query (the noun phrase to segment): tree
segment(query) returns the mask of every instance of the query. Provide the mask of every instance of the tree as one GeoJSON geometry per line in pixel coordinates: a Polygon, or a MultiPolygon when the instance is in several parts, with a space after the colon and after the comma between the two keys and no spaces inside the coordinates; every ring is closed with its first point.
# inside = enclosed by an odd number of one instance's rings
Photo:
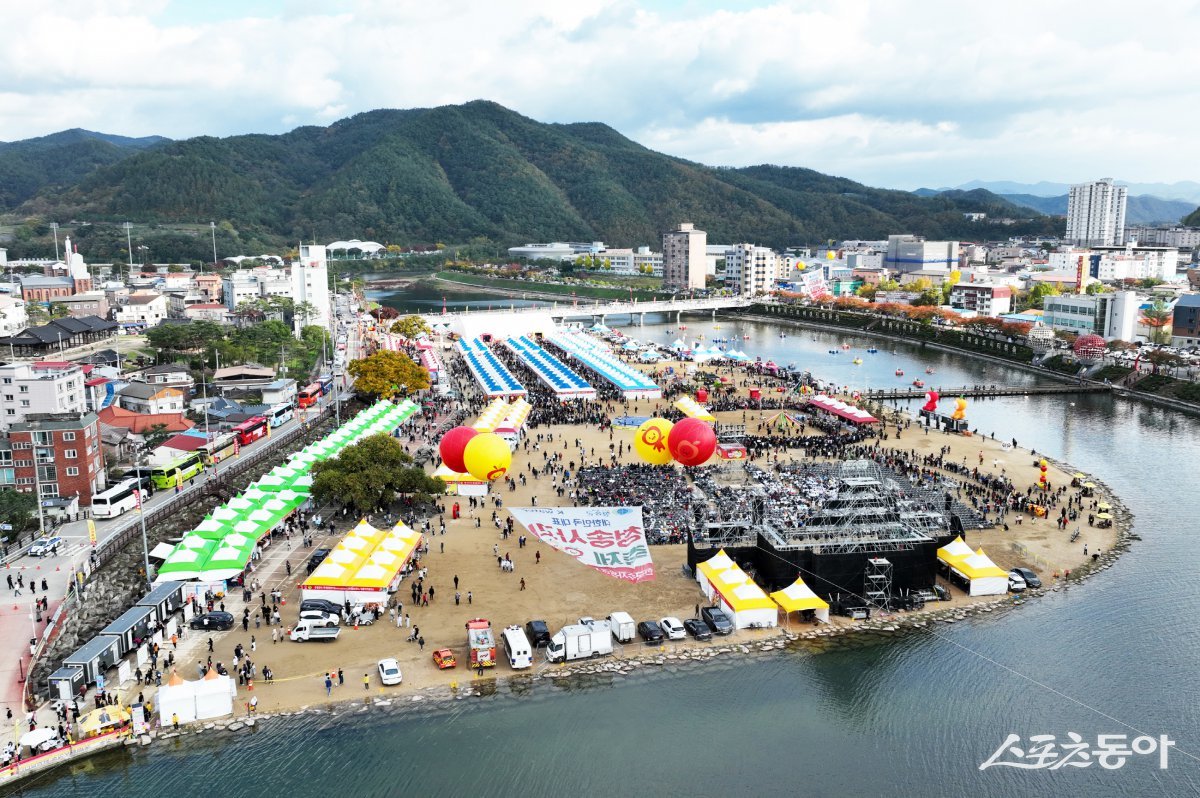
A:
{"type": "Polygon", "coordinates": [[[153,450],[162,444],[168,438],[173,434],[168,430],[168,425],[161,423],[157,423],[150,426],[143,434],[146,449],[153,450]]]}
{"type": "Polygon", "coordinates": [[[1043,308],[1043,301],[1046,296],[1057,296],[1061,293],[1057,286],[1050,283],[1042,282],[1035,285],[1028,293],[1029,307],[1034,308],[1043,308]]]}
{"type": "Polygon", "coordinates": [[[1151,306],[1142,311],[1140,322],[1149,328],[1149,339],[1151,343],[1161,346],[1169,341],[1171,334],[1171,328],[1173,316],[1172,312],[1161,298],[1154,300],[1151,306]]]}
{"type": "Polygon", "coordinates": [[[10,535],[15,537],[21,533],[36,526],[37,503],[34,494],[21,492],[10,489],[0,490],[0,522],[11,526],[11,531],[0,532],[0,539],[7,539],[10,535]]]}
{"type": "Polygon", "coordinates": [[[299,326],[303,327],[309,326],[310,321],[317,315],[317,308],[310,302],[304,301],[294,305],[293,312],[295,316],[300,318],[301,322],[299,326]]]}
{"type": "Polygon", "coordinates": [[[440,479],[428,476],[421,467],[413,465],[413,461],[397,440],[381,432],[345,448],[335,458],[315,464],[312,470],[313,476],[312,495],[319,504],[334,503],[351,508],[360,515],[385,509],[399,494],[424,499],[444,493],[446,484],[440,479]]]}
{"type": "Polygon", "coordinates": [[[1093,282],[1086,286],[1085,291],[1086,295],[1096,295],[1104,293],[1108,290],[1102,282],[1093,282]]]}
{"type": "Polygon", "coordinates": [[[373,398],[389,398],[406,395],[414,391],[428,389],[431,385],[428,371],[403,353],[386,350],[382,350],[366,358],[352,361],[347,371],[355,378],[354,386],[357,392],[373,398]]]}
{"type": "Polygon", "coordinates": [[[49,317],[52,319],[57,319],[64,318],[70,315],[70,311],[66,304],[54,302],[50,304],[48,310],[49,317]]]}
{"type": "Polygon", "coordinates": [[[421,316],[417,315],[409,315],[399,319],[393,323],[390,329],[391,333],[403,336],[408,339],[414,339],[423,334],[430,334],[431,328],[421,316]]]}

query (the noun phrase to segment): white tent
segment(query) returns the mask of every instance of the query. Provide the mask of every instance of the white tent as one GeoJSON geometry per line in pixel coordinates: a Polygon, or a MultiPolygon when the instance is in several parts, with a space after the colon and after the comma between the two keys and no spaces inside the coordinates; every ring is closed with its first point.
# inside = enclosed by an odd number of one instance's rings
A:
{"type": "Polygon", "coordinates": [[[157,704],[161,723],[164,727],[172,723],[172,716],[176,715],[181,723],[185,723],[230,715],[233,711],[233,699],[236,694],[236,685],[231,677],[220,675],[211,670],[203,679],[196,681],[186,681],[175,675],[159,689],[157,704]]]}

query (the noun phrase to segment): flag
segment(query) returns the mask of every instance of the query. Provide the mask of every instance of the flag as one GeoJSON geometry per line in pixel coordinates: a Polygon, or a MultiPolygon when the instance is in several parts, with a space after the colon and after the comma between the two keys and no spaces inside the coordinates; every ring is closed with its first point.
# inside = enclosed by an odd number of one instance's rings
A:
{"type": "Polygon", "coordinates": [[[635,583],[655,579],[654,567],[646,540],[641,507],[546,507],[510,508],[511,515],[535,536],[549,545],[573,557],[579,562],[613,577],[635,583]]]}
{"type": "Polygon", "coordinates": [[[240,441],[235,438],[234,443],[235,457],[240,454],[240,441]]]}
{"type": "Polygon", "coordinates": [[[142,512],[142,490],[139,488],[134,491],[135,497],[135,505],[138,512],[142,512]]]}
{"type": "Polygon", "coordinates": [[[97,545],[97,534],[94,520],[88,518],[87,525],[90,545],[94,547],[97,545]]]}

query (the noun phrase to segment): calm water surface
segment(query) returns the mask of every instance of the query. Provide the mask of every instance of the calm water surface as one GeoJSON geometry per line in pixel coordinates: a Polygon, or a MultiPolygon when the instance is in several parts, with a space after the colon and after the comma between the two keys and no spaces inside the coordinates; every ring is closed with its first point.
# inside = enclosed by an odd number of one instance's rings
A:
{"type": "MultiPolygon", "coordinates": [[[[1109,483],[1136,515],[1135,532],[1143,538],[1116,566],[1088,582],[1006,613],[881,643],[846,645],[821,653],[806,649],[619,680],[602,680],[570,690],[542,683],[436,710],[343,712],[338,717],[276,723],[231,743],[197,742],[111,756],[25,789],[25,795],[151,796],[204,794],[213,795],[580,795],[708,795],[777,794],[826,796],[1011,795],[1172,796],[1200,794],[1200,735],[1195,689],[1200,639],[1194,619],[1200,611],[1197,529],[1200,429],[1196,419],[1103,395],[972,401],[967,413],[974,426],[1061,458],[1109,483]],[[1097,734],[1136,734],[1122,724],[1178,741],[1167,770],[1159,770],[1157,756],[1135,757],[1119,769],[1026,770],[977,767],[1011,734],[1079,734],[1094,743],[1097,734]]],[[[751,336],[735,345],[753,355],[802,365],[822,377],[853,385],[901,385],[917,376],[944,384],[1037,382],[1036,375],[880,340],[877,356],[864,353],[871,340],[791,329],[783,340],[773,325],[692,319],[688,335],[751,336]],[[845,340],[855,345],[854,353],[827,354],[845,340]],[[855,353],[865,360],[860,368],[848,364],[855,353]]],[[[674,325],[659,324],[632,334],[664,342],[680,334],[674,325]]]]}

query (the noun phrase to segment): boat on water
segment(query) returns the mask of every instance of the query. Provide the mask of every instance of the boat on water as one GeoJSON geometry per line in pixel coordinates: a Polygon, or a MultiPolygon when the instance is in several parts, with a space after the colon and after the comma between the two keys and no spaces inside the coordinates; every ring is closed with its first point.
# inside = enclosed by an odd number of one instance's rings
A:
{"type": "Polygon", "coordinates": [[[898,376],[904,376],[904,371],[901,369],[896,369],[895,371],[895,375],[898,376]]]}
{"type": "Polygon", "coordinates": [[[848,350],[852,347],[848,344],[842,344],[841,348],[844,350],[848,350]]]}
{"type": "Polygon", "coordinates": [[[835,355],[839,354],[839,350],[835,349],[832,349],[828,350],[829,354],[834,355],[835,355]]]}
{"type": "Polygon", "coordinates": [[[866,351],[870,354],[874,354],[878,352],[878,349],[875,347],[869,347],[866,351]]]}
{"type": "Polygon", "coordinates": [[[924,388],[924,383],[922,380],[918,379],[912,382],[912,385],[917,388],[924,388]]]}
{"type": "Polygon", "coordinates": [[[927,368],[925,371],[926,374],[934,374],[935,370],[931,368],[927,368]]]}
{"type": "Polygon", "coordinates": [[[742,336],[743,340],[750,340],[751,336],[747,334],[745,334],[742,336]]]}
{"type": "Polygon", "coordinates": [[[856,358],[851,362],[855,365],[861,365],[864,361],[860,358],[856,358]]]}
{"type": "Polygon", "coordinates": [[[787,337],[786,333],[779,333],[779,338],[781,338],[782,339],[787,337]]]}

